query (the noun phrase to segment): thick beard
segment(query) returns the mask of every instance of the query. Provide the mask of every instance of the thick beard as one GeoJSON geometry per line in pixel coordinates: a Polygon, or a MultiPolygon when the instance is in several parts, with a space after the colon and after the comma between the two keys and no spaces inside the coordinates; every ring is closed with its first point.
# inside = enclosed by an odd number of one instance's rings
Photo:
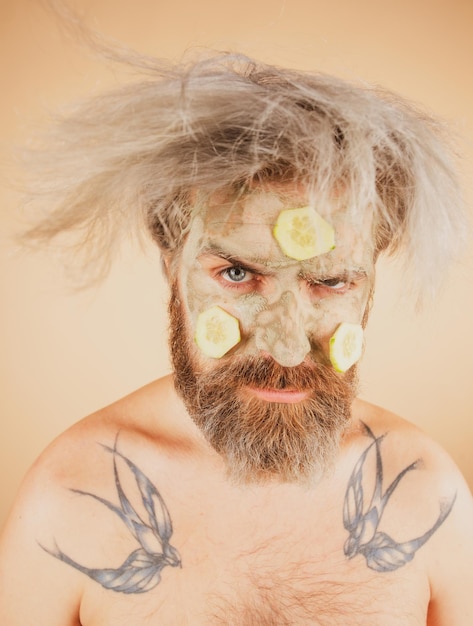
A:
{"type": "Polygon", "coordinates": [[[224,458],[229,477],[237,483],[265,482],[272,477],[281,481],[314,484],[332,468],[339,449],[341,438],[350,421],[352,403],[356,393],[356,368],[351,368],[345,375],[339,375],[330,367],[312,362],[289,368],[280,365],[270,358],[233,356],[208,371],[197,364],[196,349],[190,341],[176,287],[173,287],[169,308],[171,324],[170,333],[170,346],[175,375],[175,386],[190,415],[209,443],[224,458]],[[279,403],[267,402],[251,396],[243,389],[248,386],[273,389],[292,389],[310,391],[310,395],[305,401],[294,403],[279,403]]]}

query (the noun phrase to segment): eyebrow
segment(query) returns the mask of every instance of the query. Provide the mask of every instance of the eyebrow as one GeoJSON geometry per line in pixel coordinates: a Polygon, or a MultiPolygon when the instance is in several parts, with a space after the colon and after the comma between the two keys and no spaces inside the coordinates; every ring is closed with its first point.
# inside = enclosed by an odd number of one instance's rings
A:
{"type": "Polygon", "coordinates": [[[320,283],[326,280],[338,278],[342,280],[360,280],[368,278],[368,272],[362,268],[349,268],[351,269],[344,268],[344,269],[332,271],[326,271],[320,272],[320,275],[309,272],[303,271],[300,274],[300,278],[307,280],[312,280],[316,283],[320,283]]]}
{"type": "Polygon", "coordinates": [[[214,243],[208,243],[199,254],[199,256],[210,255],[216,256],[231,263],[243,266],[253,265],[258,267],[258,271],[267,266],[267,262],[260,257],[256,256],[243,258],[228,251],[223,249],[222,247],[214,243]]]}
{"type": "MultiPolygon", "coordinates": [[[[199,257],[209,255],[218,257],[234,265],[238,265],[244,269],[263,275],[269,275],[274,271],[274,267],[268,268],[268,263],[260,257],[243,258],[225,250],[219,245],[213,242],[209,242],[198,255],[199,257]]],[[[301,268],[299,277],[307,280],[312,278],[316,282],[321,282],[328,279],[334,278],[358,280],[367,278],[368,273],[363,267],[357,266],[357,267],[334,269],[330,270],[322,269],[318,271],[301,268]]],[[[300,262],[294,260],[288,259],[288,265],[296,265],[300,262]]],[[[279,265],[283,266],[285,264],[281,263],[279,265]]],[[[278,264],[271,263],[273,266],[278,264]]]]}

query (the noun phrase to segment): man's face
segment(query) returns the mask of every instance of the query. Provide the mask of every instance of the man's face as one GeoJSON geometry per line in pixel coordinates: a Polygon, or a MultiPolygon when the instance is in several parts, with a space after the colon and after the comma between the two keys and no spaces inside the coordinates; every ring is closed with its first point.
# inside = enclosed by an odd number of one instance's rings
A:
{"type": "Polygon", "coordinates": [[[329,340],[341,322],[364,323],[374,280],[374,249],[370,223],[357,222],[343,206],[317,207],[318,212],[334,227],[335,249],[300,262],[285,255],[274,235],[274,226],[282,210],[306,206],[308,201],[304,194],[287,185],[268,190],[259,189],[239,198],[215,197],[195,218],[183,248],[170,306],[172,322],[171,346],[176,374],[176,385],[191,415],[212,445],[226,460],[230,474],[238,480],[248,481],[277,476],[285,480],[309,479],[329,466],[337,450],[340,437],[350,418],[350,408],[355,392],[356,367],[343,374],[336,373],[329,359],[329,340]],[[193,339],[199,315],[216,304],[239,321],[242,340],[220,359],[210,358],[201,352],[193,339]]]}

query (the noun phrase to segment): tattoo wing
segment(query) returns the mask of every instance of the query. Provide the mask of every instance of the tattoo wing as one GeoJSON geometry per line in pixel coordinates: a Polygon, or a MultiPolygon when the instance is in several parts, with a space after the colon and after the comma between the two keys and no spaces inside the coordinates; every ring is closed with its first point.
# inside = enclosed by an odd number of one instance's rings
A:
{"type": "Polygon", "coordinates": [[[413,462],[399,473],[383,494],[383,467],[381,453],[381,443],[384,437],[376,437],[368,426],[364,424],[366,432],[372,441],[363,453],[353,469],[346,491],[343,512],[343,524],[349,535],[345,543],[344,550],[346,557],[352,558],[359,554],[364,555],[368,567],[376,571],[382,572],[393,571],[411,561],[417,551],[432,535],[444,521],[452,509],[456,496],[447,502],[441,503],[439,516],[433,526],[424,534],[412,540],[400,544],[378,529],[385,508],[391,496],[401,480],[407,473],[417,468],[418,462],[413,462]],[[374,446],[376,457],[376,469],[375,484],[369,505],[364,509],[365,496],[363,486],[363,472],[366,460],[374,446]]]}
{"type": "Polygon", "coordinates": [[[179,554],[170,543],[173,530],[170,515],[163,499],[156,488],[142,471],[129,459],[118,451],[116,445],[112,448],[103,446],[112,455],[115,484],[119,502],[119,506],[93,493],[72,489],[74,493],[90,497],[104,505],[122,520],[141,547],[132,552],[119,568],[105,568],[101,569],[85,567],[69,557],[57,545],[52,549],[41,546],[48,553],[100,583],[104,588],[124,593],[143,593],[153,588],[160,582],[162,569],[166,566],[176,567],[181,565],[179,554]],[[123,489],[118,470],[117,459],[121,459],[131,472],[147,518],[146,522],[132,504],[123,489]]]}
{"type": "Polygon", "coordinates": [[[440,506],[440,514],[432,528],[421,536],[406,542],[398,543],[392,539],[385,533],[377,532],[371,544],[359,551],[365,556],[368,567],[376,571],[382,572],[393,571],[411,561],[414,557],[418,549],[430,538],[443,522],[449,514],[456,499],[456,495],[449,501],[442,502],[440,506]]]}

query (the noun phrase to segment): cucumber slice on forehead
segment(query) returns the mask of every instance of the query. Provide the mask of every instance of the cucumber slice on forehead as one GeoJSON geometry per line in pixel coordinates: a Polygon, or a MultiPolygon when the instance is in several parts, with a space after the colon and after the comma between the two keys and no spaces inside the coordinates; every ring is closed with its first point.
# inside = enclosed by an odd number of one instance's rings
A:
{"type": "Polygon", "coordinates": [[[281,249],[286,256],[301,261],[329,252],[335,247],[335,239],[334,228],[324,219],[310,207],[283,210],[279,215],[272,233],[278,242],[281,249]]]}

